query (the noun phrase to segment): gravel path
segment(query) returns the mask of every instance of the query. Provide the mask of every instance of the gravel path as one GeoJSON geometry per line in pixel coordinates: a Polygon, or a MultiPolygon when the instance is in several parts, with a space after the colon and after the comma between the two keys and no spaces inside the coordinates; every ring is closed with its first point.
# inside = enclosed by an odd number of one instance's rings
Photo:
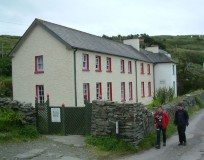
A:
{"type": "Polygon", "coordinates": [[[39,140],[29,142],[19,143],[8,144],[0,145],[0,159],[11,160],[22,159],[43,160],[75,160],[84,159],[82,160],[96,159],[96,157],[92,156],[87,148],[83,147],[83,138],[79,136],[71,137],[73,136],[46,136],[39,140]],[[73,140],[74,137],[76,141],[73,140]]]}
{"type": "Polygon", "coordinates": [[[168,140],[167,141],[167,146],[157,150],[154,148],[151,149],[142,153],[124,157],[120,159],[131,160],[204,160],[204,110],[201,110],[201,111],[195,114],[191,120],[190,123],[189,127],[187,127],[186,135],[187,137],[187,146],[178,146],[178,136],[177,134],[172,137],[168,140]]]}

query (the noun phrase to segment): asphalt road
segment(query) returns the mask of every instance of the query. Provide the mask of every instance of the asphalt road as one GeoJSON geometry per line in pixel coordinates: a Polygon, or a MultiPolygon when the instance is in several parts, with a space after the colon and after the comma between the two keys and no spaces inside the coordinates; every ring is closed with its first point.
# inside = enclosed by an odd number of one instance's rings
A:
{"type": "Polygon", "coordinates": [[[121,160],[123,159],[128,160],[204,160],[204,109],[194,114],[194,115],[191,119],[186,131],[187,141],[187,146],[178,146],[178,135],[176,134],[170,138],[167,142],[167,146],[165,147],[162,146],[161,149],[158,150],[154,148],[151,149],[142,153],[129,156],[125,157],[122,157],[121,160]]]}

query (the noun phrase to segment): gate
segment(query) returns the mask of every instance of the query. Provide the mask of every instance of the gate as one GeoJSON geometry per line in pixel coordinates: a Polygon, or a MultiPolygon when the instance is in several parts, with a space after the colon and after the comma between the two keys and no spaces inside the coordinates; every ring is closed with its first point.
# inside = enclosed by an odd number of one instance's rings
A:
{"type": "Polygon", "coordinates": [[[44,103],[38,103],[36,98],[35,104],[36,114],[36,125],[39,132],[43,134],[63,134],[68,135],[66,134],[77,135],[81,135],[90,134],[91,126],[91,120],[92,104],[88,103],[86,103],[85,107],[53,107],[49,105],[49,96],[47,96],[47,101],[44,103]]]}

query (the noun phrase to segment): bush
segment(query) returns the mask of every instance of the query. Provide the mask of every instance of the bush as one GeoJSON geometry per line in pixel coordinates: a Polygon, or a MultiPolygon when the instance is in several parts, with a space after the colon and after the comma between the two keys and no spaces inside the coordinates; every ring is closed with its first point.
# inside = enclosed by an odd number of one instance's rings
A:
{"type": "Polygon", "coordinates": [[[19,114],[19,113],[12,111],[14,110],[8,109],[0,109],[0,131],[9,131],[13,128],[11,127],[20,126],[22,125],[26,122],[23,119],[22,115],[19,114]]]}
{"type": "Polygon", "coordinates": [[[156,100],[160,101],[161,104],[164,104],[169,102],[173,100],[174,94],[174,89],[170,87],[169,88],[163,87],[164,88],[160,88],[156,91],[155,98],[156,100]]]}
{"type": "Polygon", "coordinates": [[[8,78],[2,77],[0,77],[0,97],[12,97],[12,81],[11,77],[6,77],[8,78]]]}
{"type": "Polygon", "coordinates": [[[31,139],[39,137],[39,134],[35,126],[31,125],[24,125],[20,127],[19,127],[18,131],[19,135],[25,138],[30,138],[31,139]]]}
{"type": "Polygon", "coordinates": [[[201,100],[200,98],[196,97],[195,98],[196,103],[199,107],[200,108],[204,108],[204,104],[201,100]]]}

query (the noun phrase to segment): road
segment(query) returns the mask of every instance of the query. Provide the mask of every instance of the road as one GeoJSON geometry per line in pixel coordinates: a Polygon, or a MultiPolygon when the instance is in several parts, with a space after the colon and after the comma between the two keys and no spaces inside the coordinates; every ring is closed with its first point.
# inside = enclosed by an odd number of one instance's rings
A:
{"type": "Polygon", "coordinates": [[[187,141],[187,146],[178,146],[178,135],[176,134],[169,139],[167,141],[167,146],[165,147],[162,146],[161,149],[157,150],[158,149],[153,148],[142,153],[129,156],[125,157],[122,157],[121,160],[123,159],[128,160],[204,160],[204,109],[194,114],[194,115],[191,119],[186,131],[187,141]]]}

